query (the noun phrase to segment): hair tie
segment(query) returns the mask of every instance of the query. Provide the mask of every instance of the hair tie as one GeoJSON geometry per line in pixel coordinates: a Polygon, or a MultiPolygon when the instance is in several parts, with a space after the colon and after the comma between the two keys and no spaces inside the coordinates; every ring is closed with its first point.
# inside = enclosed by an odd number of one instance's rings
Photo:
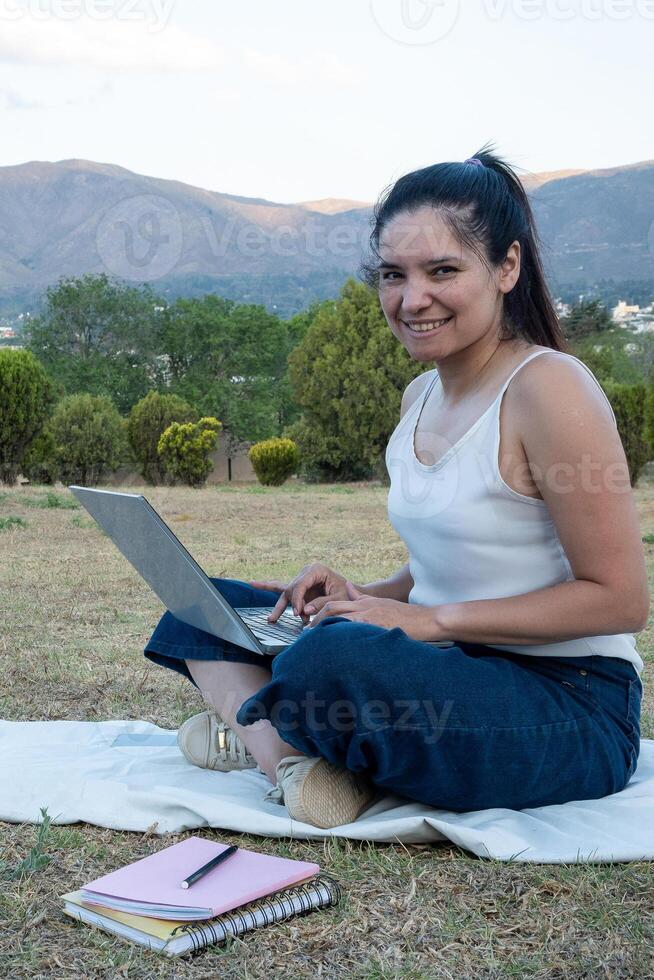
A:
{"type": "Polygon", "coordinates": [[[482,167],[484,166],[483,162],[476,157],[472,157],[467,159],[462,162],[465,164],[471,164],[482,167]]]}

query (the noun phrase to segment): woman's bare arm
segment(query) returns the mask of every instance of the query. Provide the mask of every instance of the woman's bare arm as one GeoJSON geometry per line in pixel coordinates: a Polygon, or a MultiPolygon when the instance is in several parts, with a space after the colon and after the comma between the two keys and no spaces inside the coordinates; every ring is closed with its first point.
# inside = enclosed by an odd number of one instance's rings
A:
{"type": "Polygon", "coordinates": [[[535,644],[642,630],[646,624],[649,606],[649,591],[637,513],[629,480],[627,463],[620,439],[603,396],[580,364],[544,356],[533,360],[520,371],[505,396],[521,426],[520,435],[535,483],[544,499],[576,580],[508,598],[453,603],[433,608],[436,638],[499,644],[535,644]]]}
{"type": "Polygon", "coordinates": [[[401,569],[389,578],[361,586],[356,586],[357,589],[367,595],[379,598],[393,599],[404,602],[408,602],[409,593],[413,587],[414,583],[413,579],[409,571],[409,565],[407,562],[401,569]]]}

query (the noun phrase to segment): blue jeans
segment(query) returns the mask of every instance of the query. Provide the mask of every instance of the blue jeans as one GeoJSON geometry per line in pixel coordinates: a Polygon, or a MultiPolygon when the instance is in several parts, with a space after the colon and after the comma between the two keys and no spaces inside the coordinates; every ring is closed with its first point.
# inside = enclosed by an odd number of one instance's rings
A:
{"type": "MultiPolygon", "coordinates": [[[[271,665],[271,680],[240,706],[236,719],[243,727],[266,717],[289,745],[308,756],[322,756],[335,765],[366,774],[379,788],[434,807],[458,811],[502,807],[516,809],[602,797],[622,790],[637,767],[642,685],[633,664],[621,659],[592,656],[577,658],[530,657],[466,642],[444,649],[411,639],[401,628],[388,629],[335,616],[306,631],[286,649],[270,660],[183,623],[168,612],[162,617],[144,652],[152,660],[189,676],[184,659],[219,660],[271,665]]],[[[278,593],[259,590],[237,580],[215,578],[211,581],[233,606],[273,606],[278,593]]]]}

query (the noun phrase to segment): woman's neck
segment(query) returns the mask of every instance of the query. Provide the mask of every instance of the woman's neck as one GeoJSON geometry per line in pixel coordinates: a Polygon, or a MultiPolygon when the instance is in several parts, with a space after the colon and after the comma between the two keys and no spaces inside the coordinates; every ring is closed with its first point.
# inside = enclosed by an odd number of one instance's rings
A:
{"type": "Polygon", "coordinates": [[[477,391],[503,371],[508,363],[531,346],[527,341],[516,339],[501,340],[497,335],[481,340],[465,349],[436,363],[439,377],[441,382],[444,400],[453,405],[461,402],[477,391]]]}

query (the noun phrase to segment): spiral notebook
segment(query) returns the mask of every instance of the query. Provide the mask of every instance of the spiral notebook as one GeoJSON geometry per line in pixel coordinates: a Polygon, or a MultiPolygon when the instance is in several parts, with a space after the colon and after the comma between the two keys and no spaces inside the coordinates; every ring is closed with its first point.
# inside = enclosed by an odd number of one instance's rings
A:
{"type": "Polygon", "coordinates": [[[230,937],[240,936],[253,930],[334,905],[340,900],[341,890],[337,881],[322,872],[311,880],[244,905],[205,922],[172,921],[136,915],[93,905],[84,900],[80,891],[63,895],[64,911],[73,918],[171,957],[200,950],[208,945],[225,943],[230,937]]]}
{"type": "Polygon", "coordinates": [[[229,845],[193,836],[92,881],[82,888],[81,897],[84,902],[121,912],[170,920],[203,920],[216,917],[235,908],[310,878],[321,870],[315,863],[279,857],[241,848],[226,861],[187,890],[182,890],[181,883],[189,875],[225,851],[229,845]]]}

